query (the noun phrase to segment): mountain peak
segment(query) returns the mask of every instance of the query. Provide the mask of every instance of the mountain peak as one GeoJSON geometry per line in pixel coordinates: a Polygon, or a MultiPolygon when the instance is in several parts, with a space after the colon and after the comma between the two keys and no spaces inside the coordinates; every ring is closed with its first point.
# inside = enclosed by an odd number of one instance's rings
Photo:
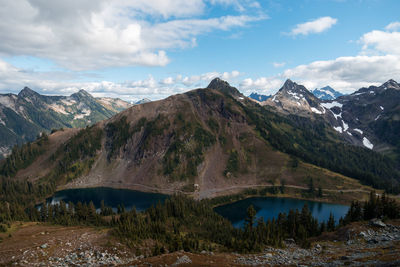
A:
{"type": "Polygon", "coordinates": [[[214,89],[222,89],[227,87],[231,87],[228,82],[225,81],[217,77],[218,78],[215,78],[211,81],[207,87],[207,88],[214,89]]]}
{"type": "Polygon", "coordinates": [[[224,93],[227,93],[235,95],[240,94],[238,90],[234,87],[233,87],[227,82],[219,78],[214,78],[207,87],[209,89],[214,89],[220,91],[224,93]]]}
{"type": "Polygon", "coordinates": [[[91,96],[91,94],[86,91],[87,90],[81,89],[77,92],[80,94],[87,95],[87,96],[91,96]]]}
{"type": "Polygon", "coordinates": [[[24,87],[19,93],[18,96],[23,97],[23,98],[26,97],[35,96],[39,95],[38,93],[28,87],[24,87]]]}
{"type": "Polygon", "coordinates": [[[79,91],[71,95],[71,97],[75,97],[78,98],[78,99],[83,97],[84,98],[95,98],[92,95],[85,90],[84,89],[80,89],[79,91]]]}
{"type": "Polygon", "coordinates": [[[308,91],[303,85],[299,85],[291,80],[289,79],[287,79],[284,84],[282,88],[278,91],[284,92],[289,91],[297,92],[301,92],[308,91]]]}
{"type": "Polygon", "coordinates": [[[284,85],[284,87],[287,86],[291,85],[295,85],[296,83],[292,81],[292,80],[288,78],[285,82],[284,85]]]}
{"type": "Polygon", "coordinates": [[[392,79],[389,80],[382,85],[383,87],[387,88],[391,88],[395,89],[400,90],[400,84],[399,84],[395,81],[392,79]]]}

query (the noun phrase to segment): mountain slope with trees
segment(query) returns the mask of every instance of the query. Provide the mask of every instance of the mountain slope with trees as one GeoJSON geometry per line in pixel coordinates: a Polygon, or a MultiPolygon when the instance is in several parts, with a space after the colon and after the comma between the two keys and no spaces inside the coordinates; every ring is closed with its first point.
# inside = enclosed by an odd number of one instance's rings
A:
{"type": "MultiPolygon", "coordinates": [[[[18,165],[18,158],[26,157],[26,147],[16,151],[6,160],[1,163],[0,168],[2,174],[20,180],[28,180],[35,183],[51,184],[59,188],[71,188],[105,186],[155,191],[170,193],[179,191],[193,194],[199,198],[216,196],[216,192],[229,188],[249,187],[262,184],[283,184],[307,187],[311,178],[317,188],[322,185],[336,189],[335,185],[345,184],[347,180],[343,175],[357,179],[363,183],[392,192],[398,192],[399,172],[394,161],[385,156],[365,148],[349,145],[321,118],[309,118],[301,116],[282,116],[270,108],[261,106],[246,98],[236,89],[220,79],[214,79],[206,89],[198,89],[162,100],[131,107],[108,120],[100,122],[83,130],[62,142],[57,142],[57,136],[49,135],[49,148],[43,150],[31,164],[18,165]]],[[[71,133],[70,131],[54,133],[60,138],[71,133]]]]}
{"type": "Polygon", "coordinates": [[[84,90],[82,90],[69,96],[51,96],[41,95],[26,87],[18,95],[10,94],[6,94],[0,95],[0,154],[4,156],[9,153],[14,145],[20,145],[35,140],[37,136],[43,132],[50,133],[52,129],[79,127],[84,127],[108,118],[132,105],[122,100],[109,98],[95,98],[84,90]]]}

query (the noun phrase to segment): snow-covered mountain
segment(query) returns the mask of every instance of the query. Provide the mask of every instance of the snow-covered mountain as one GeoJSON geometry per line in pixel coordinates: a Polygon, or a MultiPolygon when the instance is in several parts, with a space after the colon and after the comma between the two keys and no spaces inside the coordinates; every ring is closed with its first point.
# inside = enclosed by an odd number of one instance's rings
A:
{"type": "Polygon", "coordinates": [[[335,90],[331,87],[329,86],[327,86],[319,89],[317,88],[312,91],[313,94],[318,98],[322,100],[333,100],[343,95],[343,94],[335,90]]]}
{"type": "Polygon", "coordinates": [[[48,132],[54,129],[62,128],[83,127],[90,125],[110,117],[132,105],[120,99],[106,98],[95,98],[87,92],[82,90],[69,96],[51,96],[41,95],[26,86],[18,95],[12,94],[0,94],[0,155],[6,155],[15,144],[20,144],[33,140],[42,132],[48,132]]]}
{"type": "Polygon", "coordinates": [[[266,101],[267,99],[271,97],[271,95],[265,95],[259,94],[255,92],[252,93],[248,96],[249,98],[257,101],[260,102],[266,101]]]}
{"type": "Polygon", "coordinates": [[[322,100],[317,98],[303,86],[287,80],[281,89],[274,95],[266,101],[260,104],[272,107],[280,113],[287,115],[294,115],[311,118],[322,118],[339,134],[350,143],[356,145],[382,152],[389,152],[395,150],[400,151],[400,85],[392,79],[378,87],[372,86],[366,88],[362,88],[352,94],[340,96],[333,100],[322,100]]]}
{"type": "Polygon", "coordinates": [[[302,85],[299,85],[289,79],[287,79],[282,88],[274,95],[266,101],[261,104],[265,105],[270,106],[275,108],[276,110],[285,114],[294,114],[302,116],[309,116],[314,113],[321,114],[325,113],[324,108],[320,106],[320,100],[316,97],[302,85]]]}
{"type": "Polygon", "coordinates": [[[336,131],[342,134],[350,141],[368,148],[383,152],[400,148],[400,84],[392,80],[390,80],[378,87],[372,86],[366,88],[362,88],[349,95],[342,96],[333,101],[326,102],[321,104],[334,116],[335,120],[330,121],[336,131]]]}

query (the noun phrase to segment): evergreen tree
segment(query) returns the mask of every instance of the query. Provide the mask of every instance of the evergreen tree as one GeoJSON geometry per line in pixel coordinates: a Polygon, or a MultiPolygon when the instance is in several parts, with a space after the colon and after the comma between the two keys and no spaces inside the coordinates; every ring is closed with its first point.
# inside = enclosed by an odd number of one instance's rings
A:
{"type": "Polygon", "coordinates": [[[246,224],[246,226],[250,228],[251,231],[253,227],[256,214],[256,210],[255,210],[253,205],[250,205],[247,210],[247,217],[245,218],[246,224]]]}
{"type": "Polygon", "coordinates": [[[335,221],[334,217],[332,213],[331,212],[327,223],[327,230],[330,231],[330,232],[335,230],[335,221]]]}

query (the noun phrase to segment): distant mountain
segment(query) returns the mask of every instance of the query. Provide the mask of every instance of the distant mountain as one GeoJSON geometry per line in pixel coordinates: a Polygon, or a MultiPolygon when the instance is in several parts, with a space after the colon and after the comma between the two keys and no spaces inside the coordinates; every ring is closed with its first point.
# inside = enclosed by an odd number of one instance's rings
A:
{"type": "Polygon", "coordinates": [[[400,85],[392,79],[378,87],[374,86],[363,88],[349,95],[343,95],[333,100],[322,100],[317,98],[303,86],[287,80],[281,89],[274,95],[262,104],[271,107],[278,112],[285,115],[293,115],[303,117],[321,119],[325,120],[341,137],[349,143],[387,154],[398,161],[400,166],[400,85]]]}
{"type": "Polygon", "coordinates": [[[335,119],[338,124],[334,125],[335,121],[330,121],[337,131],[343,134],[352,143],[392,155],[396,155],[400,163],[400,84],[393,80],[390,80],[378,87],[372,86],[366,88],[362,88],[349,95],[342,96],[333,101],[329,101],[321,104],[334,115],[335,119]]]}
{"type": "Polygon", "coordinates": [[[313,113],[324,114],[324,109],[320,105],[320,100],[316,97],[302,85],[299,85],[289,79],[287,79],[282,88],[274,95],[262,104],[273,107],[279,112],[286,114],[294,114],[302,116],[309,116],[313,113]]]}
{"type": "Polygon", "coordinates": [[[12,94],[0,94],[0,155],[6,155],[14,145],[23,143],[34,140],[41,132],[49,132],[53,129],[79,127],[84,127],[108,118],[132,105],[119,99],[105,98],[95,98],[87,92],[82,90],[69,96],[50,96],[42,95],[34,91],[26,86],[18,95],[12,94]]]}
{"type": "Polygon", "coordinates": [[[151,100],[147,98],[144,98],[134,103],[137,104],[135,105],[147,103],[151,102],[151,100]]]}
{"type": "Polygon", "coordinates": [[[333,100],[343,95],[343,94],[335,90],[331,87],[329,86],[327,86],[319,89],[317,88],[312,91],[313,94],[318,98],[322,100],[333,100]]]}
{"type": "Polygon", "coordinates": [[[249,97],[250,98],[259,102],[261,102],[266,101],[269,97],[270,99],[271,95],[264,95],[253,92],[253,93],[250,94],[249,97]]]}

